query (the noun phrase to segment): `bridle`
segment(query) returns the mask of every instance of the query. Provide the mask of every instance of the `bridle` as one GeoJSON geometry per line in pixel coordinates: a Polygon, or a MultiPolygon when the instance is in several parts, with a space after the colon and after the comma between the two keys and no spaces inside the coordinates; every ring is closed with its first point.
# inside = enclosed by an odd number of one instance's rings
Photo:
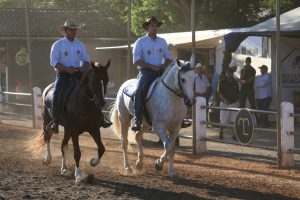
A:
{"type": "MultiPolygon", "coordinates": [[[[90,67],[89,67],[82,76],[79,82],[79,80],[78,80],[74,74],[72,74],[73,78],[75,79],[77,84],[78,84],[81,91],[84,96],[91,102],[95,102],[96,96],[97,95],[94,95],[91,97],[88,95],[86,93],[83,89],[82,86],[83,84],[86,80],[88,76],[88,73],[92,70],[94,70],[90,67]]],[[[93,75],[89,75],[97,78],[98,78],[97,75],[91,74],[93,75]]],[[[103,87],[103,84],[101,79],[101,85],[102,83],[101,87],[103,87]]]]}
{"type": "MultiPolygon", "coordinates": [[[[178,71],[177,80],[180,92],[179,94],[176,90],[173,89],[165,83],[164,79],[165,77],[161,79],[161,81],[166,88],[176,95],[181,98],[183,97],[183,90],[180,80],[180,73],[178,72],[182,71],[186,72],[187,71],[193,70],[190,66],[189,62],[186,66],[182,67],[181,68],[176,71],[178,71]]],[[[170,71],[169,69],[168,74],[170,71]]]]}

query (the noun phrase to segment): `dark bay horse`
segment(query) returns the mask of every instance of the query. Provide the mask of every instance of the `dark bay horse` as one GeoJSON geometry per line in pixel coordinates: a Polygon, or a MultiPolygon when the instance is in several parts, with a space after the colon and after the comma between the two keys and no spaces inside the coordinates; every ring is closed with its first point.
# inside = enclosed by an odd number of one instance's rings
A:
{"type": "MultiPolygon", "coordinates": [[[[106,86],[109,80],[107,71],[110,65],[110,59],[104,67],[101,64],[92,62],[90,68],[83,69],[81,78],[78,81],[74,75],[73,79],[63,91],[59,98],[60,116],[60,123],[64,128],[64,135],[61,146],[62,160],[61,172],[63,175],[67,170],[66,155],[67,146],[71,137],[74,150],[74,158],[76,163],[74,175],[77,181],[81,174],[80,172],[79,163],[81,157],[81,153],[78,140],[81,133],[87,132],[92,136],[98,148],[98,154],[90,160],[90,165],[95,166],[99,163],[101,158],[105,151],[104,145],[102,143],[100,133],[99,119],[101,108],[105,105],[104,96],[106,92],[106,86]]],[[[45,156],[43,161],[46,165],[50,163],[52,159],[50,148],[50,140],[53,134],[46,130],[46,126],[51,120],[51,116],[50,111],[54,86],[54,82],[44,89],[42,96],[43,114],[43,136],[45,147],[45,156]]]]}

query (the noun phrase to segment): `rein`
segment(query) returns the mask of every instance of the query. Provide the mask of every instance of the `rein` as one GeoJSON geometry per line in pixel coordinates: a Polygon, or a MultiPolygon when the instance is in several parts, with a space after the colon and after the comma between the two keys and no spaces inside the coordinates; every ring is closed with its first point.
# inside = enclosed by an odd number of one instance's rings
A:
{"type": "MultiPolygon", "coordinates": [[[[191,69],[189,64],[187,67],[183,67],[178,70],[177,69],[178,73],[177,79],[180,91],[180,94],[176,91],[167,85],[164,81],[164,79],[167,75],[162,79],[161,80],[161,81],[165,87],[175,94],[176,95],[181,98],[183,97],[183,91],[182,86],[180,82],[180,75],[179,71],[186,71],[193,70],[192,67],[191,69]]],[[[168,74],[170,71],[169,69],[168,74]]]]}
{"type": "MultiPolygon", "coordinates": [[[[161,81],[166,88],[179,97],[182,98],[182,87],[179,80],[180,80],[179,77],[180,79],[179,74],[179,69],[178,71],[178,82],[180,89],[180,94],[179,94],[173,89],[167,85],[164,81],[164,79],[167,75],[162,78],[161,81]]],[[[169,73],[171,69],[168,71],[168,75],[169,73]]],[[[173,64],[171,67],[172,69],[173,64]]]]}
{"type": "MultiPolygon", "coordinates": [[[[180,90],[181,92],[181,94],[179,94],[174,90],[167,85],[164,81],[163,78],[161,81],[165,87],[175,94],[176,95],[181,98],[182,98],[182,89],[180,90]]],[[[179,82],[178,80],[180,87],[181,88],[180,80],[179,82]]],[[[179,74],[178,75],[179,77],[179,74]]]]}
{"type": "Polygon", "coordinates": [[[84,74],[83,74],[81,79],[79,80],[81,81],[78,80],[74,74],[72,74],[73,78],[75,79],[77,84],[78,84],[80,89],[83,94],[90,102],[94,102],[95,100],[95,96],[91,97],[86,94],[82,88],[82,86],[84,82],[87,77],[88,73],[92,68],[90,66],[84,74]]]}

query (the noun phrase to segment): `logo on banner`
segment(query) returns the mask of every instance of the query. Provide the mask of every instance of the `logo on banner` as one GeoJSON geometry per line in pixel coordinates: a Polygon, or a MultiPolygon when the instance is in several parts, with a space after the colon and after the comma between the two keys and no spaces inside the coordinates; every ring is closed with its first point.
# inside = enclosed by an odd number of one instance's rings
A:
{"type": "Polygon", "coordinates": [[[28,54],[26,50],[27,49],[22,47],[21,46],[20,51],[18,51],[15,57],[15,60],[17,64],[23,66],[27,64],[28,64],[29,60],[28,54]]]}
{"type": "Polygon", "coordinates": [[[294,52],[283,60],[281,65],[282,75],[281,79],[282,87],[283,88],[299,88],[300,86],[300,56],[298,52],[294,52]]]}

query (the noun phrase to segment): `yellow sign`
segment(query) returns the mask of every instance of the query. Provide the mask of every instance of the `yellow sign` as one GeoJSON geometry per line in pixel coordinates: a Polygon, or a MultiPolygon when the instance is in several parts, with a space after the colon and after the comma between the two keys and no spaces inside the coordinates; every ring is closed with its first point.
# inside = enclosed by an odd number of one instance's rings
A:
{"type": "Polygon", "coordinates": [[[19,53],[18,51],[15,57],[15,59],[17,64],[22,66],[26,65],[29,61],[28,52],[27,54],[26,48],[21,47],[19,53]]]}

